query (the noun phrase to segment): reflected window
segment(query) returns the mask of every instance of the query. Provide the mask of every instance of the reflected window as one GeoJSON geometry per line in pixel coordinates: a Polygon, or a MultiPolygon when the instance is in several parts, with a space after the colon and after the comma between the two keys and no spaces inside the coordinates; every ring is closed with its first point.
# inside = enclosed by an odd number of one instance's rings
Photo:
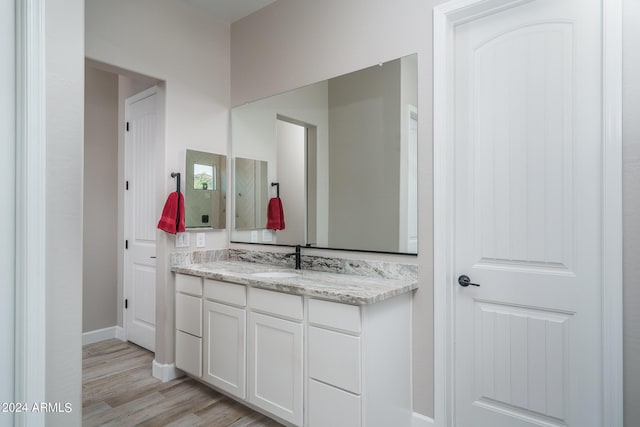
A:
{"type": "Polygon", "coordinates": [[[197,190],[207,190],[216,191],[216,174],[215,165],[206,165],[202,164],[194,163],[193,168],[193,188],[197,190]]]}

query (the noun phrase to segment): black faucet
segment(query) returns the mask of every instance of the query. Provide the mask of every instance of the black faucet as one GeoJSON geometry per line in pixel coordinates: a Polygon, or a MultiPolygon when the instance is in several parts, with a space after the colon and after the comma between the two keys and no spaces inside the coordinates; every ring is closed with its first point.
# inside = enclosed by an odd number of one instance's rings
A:
{"type": "Polygon", "coordinates": [[[297,270],[301,270],[301,245],[296,245],[295,248],[295,252],[286,254],[285,256],[295,256],[295,269],[297,270]]]}

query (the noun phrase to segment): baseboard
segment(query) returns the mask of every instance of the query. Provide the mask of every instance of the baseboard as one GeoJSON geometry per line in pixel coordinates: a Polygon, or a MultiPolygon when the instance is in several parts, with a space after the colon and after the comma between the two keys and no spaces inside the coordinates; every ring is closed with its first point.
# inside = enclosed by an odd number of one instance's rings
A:
{"type": "Polygon", "coordinates": [[[418,413],[413,412],[412,423],[412,427],[425,427],[434,426],[435,424],[434,420],[433,419],[418,413]]]}
{"type": "Polygon", "coordinates": [[[154,358],[152,365],[152,375],[163,382],[167,382],[173,379],[183,376],[183,372],[177,369],[174,363],[168,364],[159,364],[154,358]]]}
{"type": "Polygon", "coordinates": [[[116,331],[115,338],[116,338],[122,341],[127,341],[125,331],[123,327],[117,326],[116,327],[116,331]]]}
{"type": "Polygon", "coordinates": [[[92,344],[106,340],[116,338],[125,341],[125,336],[123,327],[118,326],[109,327],[83,333],[82,336],[82,345],[92,344]]]}

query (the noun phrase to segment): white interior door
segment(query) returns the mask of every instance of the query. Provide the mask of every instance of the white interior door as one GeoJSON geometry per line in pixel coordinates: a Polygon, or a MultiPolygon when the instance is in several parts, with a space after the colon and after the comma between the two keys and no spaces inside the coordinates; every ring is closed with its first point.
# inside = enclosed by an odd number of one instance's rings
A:
{"type": "Polygon", "coordinates": [[[457,426],[600,426],[602,422],[602,216],[602,144],[601,1],[590,0],[534,0],[460,25],[454,28],[455,98],[455,195],[454,282],[462,274],[481,286],[454,286],[455,421],[457,426]]]}
{"type": "Polygon", "coordinates": [[[159,216],[156,197],[157,111],[157,89],[154,87],[127,99],[125,116],[128,123],[128,128],[125,138],[125,178],[128,188],[125,193],[125,236],[126,242],[124,280],[126,336],[128,340],[152,351],[155,351],[155,317],[156,261],[156,227],[159,216]]]}

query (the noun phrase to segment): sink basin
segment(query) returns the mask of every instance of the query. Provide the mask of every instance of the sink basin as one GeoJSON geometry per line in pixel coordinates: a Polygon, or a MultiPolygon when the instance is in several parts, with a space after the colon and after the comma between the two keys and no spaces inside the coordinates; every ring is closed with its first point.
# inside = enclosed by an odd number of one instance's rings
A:
{"type": "Polygon", "coordinates": [[[266,278],[291,278],[299,276],[297,275],[299,274],[293,272],[279,271],[271,271],[269,272],[264,272],[252,273],[252,276],[266,278]]]}

